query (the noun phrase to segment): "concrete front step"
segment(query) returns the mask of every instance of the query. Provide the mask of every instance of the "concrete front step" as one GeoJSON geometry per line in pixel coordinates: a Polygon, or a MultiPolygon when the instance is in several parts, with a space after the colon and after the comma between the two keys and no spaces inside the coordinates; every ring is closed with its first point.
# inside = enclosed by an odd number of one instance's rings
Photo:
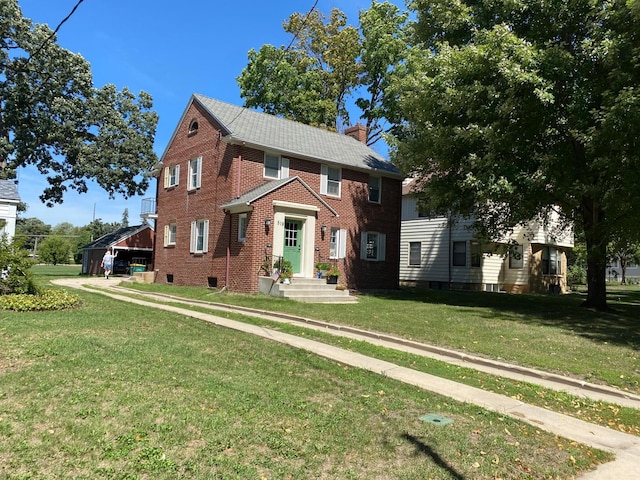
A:
{"type": "Polygon", "coordinates": [[[308,303],[357,303],[357,299],[349,294],[349,290],[336,290],[336,285],[330,284],[326,284],[326,279],[293,278],[290,284],[274,283],[267,277],[261,277],[261,292],[271,295],[308,303]]]}

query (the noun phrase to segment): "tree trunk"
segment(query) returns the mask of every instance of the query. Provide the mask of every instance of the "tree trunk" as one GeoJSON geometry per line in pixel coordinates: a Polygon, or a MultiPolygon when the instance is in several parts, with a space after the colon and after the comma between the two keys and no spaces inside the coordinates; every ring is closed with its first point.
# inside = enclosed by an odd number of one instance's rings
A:
{"type": "Polygon", "coordinates": [[[589,308],[593,308],[600,311],[610,311],[607,304],[606,289],[607,243],[608,237],[604,228],[604,211],[591,199],[583,199],[582,206],[582,211],[584,231],[587,250],[587,285],[588,289],[587,298],[582,306],[589,308]]]}

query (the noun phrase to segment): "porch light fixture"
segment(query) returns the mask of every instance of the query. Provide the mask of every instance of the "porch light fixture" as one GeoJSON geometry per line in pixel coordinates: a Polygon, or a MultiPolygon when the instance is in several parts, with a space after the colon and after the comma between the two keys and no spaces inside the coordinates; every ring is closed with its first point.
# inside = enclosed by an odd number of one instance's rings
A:
{"type": "Polygon", "coordinates": [[[321,231],[323,234],[326,233],[327,229],[327,226],[326,225],[322,225],[321,227],[321,231]]]}
{"type": "Polygon", "coordinates": [[[271,224],[271,220],[269,219],[265,219],[265,228],[270,228],[271,224]]]}

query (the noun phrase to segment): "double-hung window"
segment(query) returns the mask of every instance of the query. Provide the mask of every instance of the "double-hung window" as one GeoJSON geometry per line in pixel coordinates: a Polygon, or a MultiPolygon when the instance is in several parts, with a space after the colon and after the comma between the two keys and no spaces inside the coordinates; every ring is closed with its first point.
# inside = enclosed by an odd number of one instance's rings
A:
{"type": "Polygon", "coordinates": [[[408,266],[421,266],[421,242],[409,242],[409,255],[408,266]]]}
{"type": "Polygon", "coordinates": [[[240,243],[244,243],[246,239],[246,235],[248,220],[247,214],[246,213],[244,214],[240,214],[238,218],[238,242],[240,243]]]}
{"type": "Polygon", "coordinates": [[[557,248],[551,247],[544,247],[542,251],[542,273],[545,275],[560,275],[562,270],[561,265],[561,258],[562,260],[561,252],[557,248]]]}
{"type": "Polygon", "coordinates": [[[523,268],[523,261],[524,257],[523,252],[523,246],[519,244],[511,245],[509,249],[509,269],[519,269],[523,268]]]}
{"type": "Polygon", "coordinates": [[[164,172],[164,188],[169,188],[177,186],[179,182],[179,176],[180,164],[165,167],[164,172]]]}
{"type": "Polygon", "coordinates": [[[264,167],[263,176],[266,178],[278,179],[289,178],[289,159],[281,157],[280,156],[268,153],[265,153],[264,158],[264,167]]]}
{"type": "Polygon", "coordinates": [[[321,165],[321,189],[319,193],[332,196],[340,197],[341,193],[341,169],[339,168],[331,167],[327,165],[321,165]]]}
{"type": "Polygon", "coordinates": [[[202,157],[198,157],[189,161],[189,179],[188,190],[193,190],[197,189],[201,187],[202,167],[202,157]]]}
{"type": "Polygon", "coordinates": [[[481,245],[479,241],[472,240],[470,244],[471,267],[481,267],[482,259],[482,254],[481,245]]]}
{"type": "Polygon", "coordinates": [[[198,254],[207,253],[208,251],[208,240],[209,220],[199,220],[191,222],[191,231],[190,252],[198,254]]]}
{"type": "Polygon", "coordinates": [[[346,254],[346,230],[337,228],[331,228],[330,237],[330,259],[340,259],[345,258],[346,254]]]}
{"type": "Polygon", "coordinates": [[[362,232],[361,237],[361,253],[360,258],[369,261],[385,261],[386,239],[386,235],[378,232],[362,232]]]}
{"type": "Polygon", "coordinates": [[[368,201],[374,203],[381,203],[381,177],[369,176],[368,185],[368,201]]]}
{"type": "Polygon", "coordinates": [[[164,246],[174,246],[176,243],[176,236],[177,228],[176,223],[172,223],[165,225],[164,232],[164,246]]]}
{"type": "Polygon", "coordinates": [[[466,266],[466,241],[454,241],[452,245],[452,266],[466,266]]]}

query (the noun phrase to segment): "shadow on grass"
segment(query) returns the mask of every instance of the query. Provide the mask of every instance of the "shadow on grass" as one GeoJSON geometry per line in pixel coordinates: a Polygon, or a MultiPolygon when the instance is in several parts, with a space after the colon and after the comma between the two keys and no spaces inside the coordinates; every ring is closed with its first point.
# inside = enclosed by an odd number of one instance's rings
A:
{"type": "Polygon", "coordinates": [[[377,292],[369,295],[379,298],[398,301],[407,301],[446,305],[455,307],[481,309],[485,310],[476,312],[479,316],[492,320],[497,318],[564,329],[573,333],[593,340],[640,349],[640,289],[635,288],[615,287],[608,292],[608,305],[614,309],[615,313],[604,313],[581,307],[585,295],[581,292],[562,295],[511,294],[482,292],[432,290],[414,288],[404,288],[394,291],[377,292]]]}
{"type": "Polygon", "coordinates": [[[401,437],[415,446],[417,452],[430,458],[436,465],[444,470],[449,474],[451,478],[458,480],[464,480],[464,477],[447,463],[442,457],[429,446],[416,437],[405,432],[401,437]]]}

